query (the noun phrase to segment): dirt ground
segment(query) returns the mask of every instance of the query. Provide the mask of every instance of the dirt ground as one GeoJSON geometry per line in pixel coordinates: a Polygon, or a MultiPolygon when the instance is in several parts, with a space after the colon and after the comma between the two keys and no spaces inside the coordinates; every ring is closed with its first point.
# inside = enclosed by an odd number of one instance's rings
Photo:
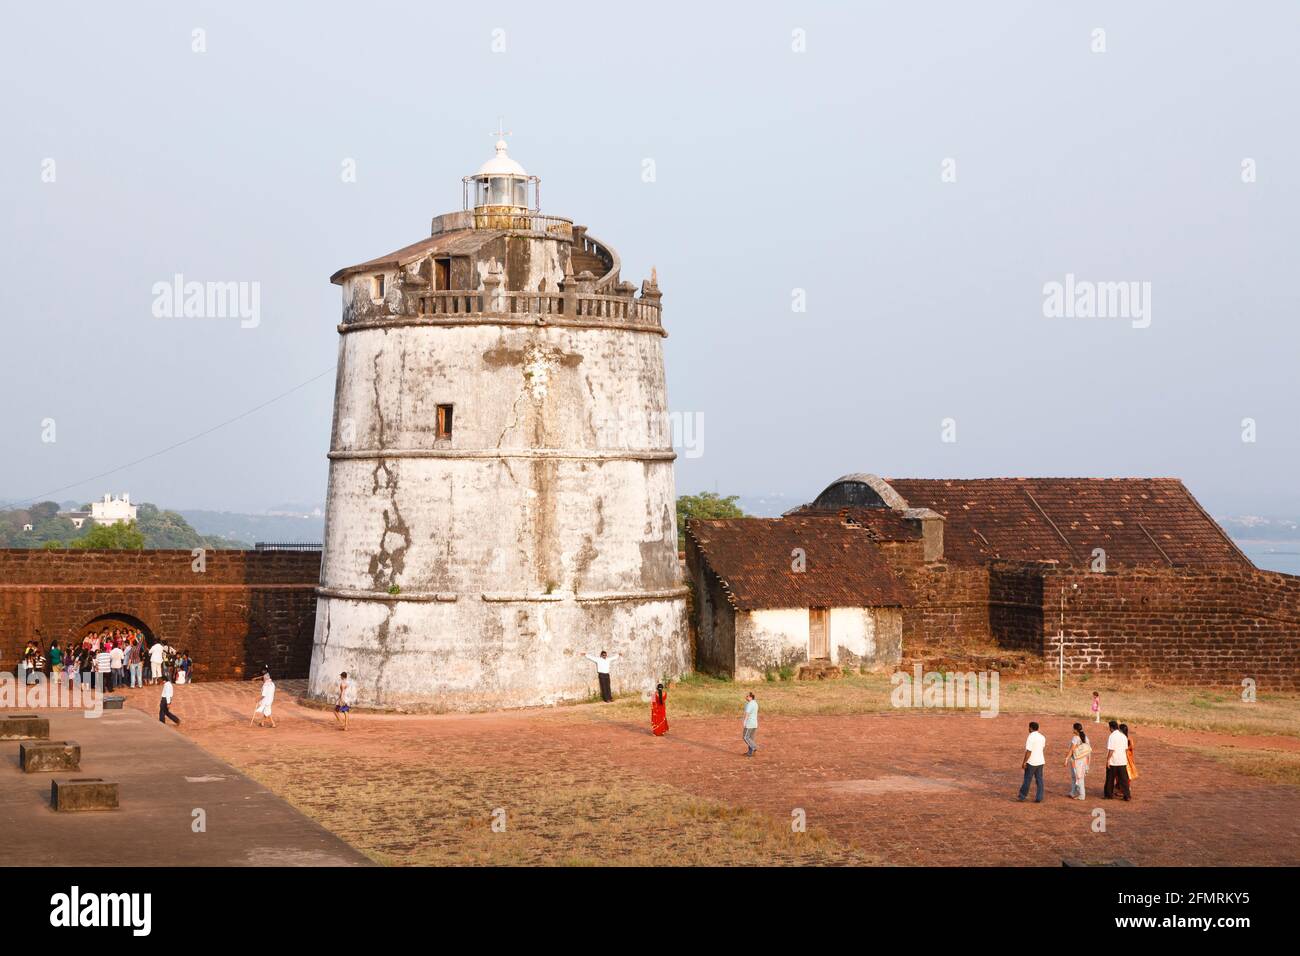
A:
{"type": "MultiPolygon", "coordinates": [[[[259,695],[254,683],[201,683],[179,688],[173,709],[184,720],[179,731],[243,771],[376,861],[397,865],[558,864],[693,864],[1060,865],[1064,857],[1095,863],[1124,860],[1140,865],[1295,865],[1300,862],[1300,787],[1238,771],[1210,750],[1233,736],[1132,726],[1139,772],[1132,803],[1101,800],[1103,752],[1089,777],[1087,801],[1067,800],[1068,773],[1062,765],[1070,718],[1028,712],[985,719],[969,714],[900,711],[858,714],[764,713],[756,758],[745,758],[738,716],[672,716],[669,735],[655,739],[634,701],[477,715],[355,715],[349,731],[338,731],[332,713],[296,704],[304,682],[280,681],[274,730],[248,726],[259,695]],[[1016,802],[1027,720],[1038,719],[1048,740],[1047,797],[1042,804],[1016,802]]],[[[1239,738],[1250,753],[1266,747],[1294,748],[1287,737],[1239,738]]],[[[156,714],[156,687],[130,692],[130,704],[156,714]]]]}

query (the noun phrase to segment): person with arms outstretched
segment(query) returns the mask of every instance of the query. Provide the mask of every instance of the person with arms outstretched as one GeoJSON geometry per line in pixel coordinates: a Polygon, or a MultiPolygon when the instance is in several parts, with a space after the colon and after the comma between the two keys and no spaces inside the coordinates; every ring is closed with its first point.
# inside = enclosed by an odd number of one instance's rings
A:
{"type": "Polygon", "coordinates": [[[610,656],[605,650],[601,650],[598,657],[590,654],[584,656],[596,664],[600,689],[601,697],[604,702],[612,702],[612,696],[610,670],[610,665],[620,658],[617,654],[610,656]]]}

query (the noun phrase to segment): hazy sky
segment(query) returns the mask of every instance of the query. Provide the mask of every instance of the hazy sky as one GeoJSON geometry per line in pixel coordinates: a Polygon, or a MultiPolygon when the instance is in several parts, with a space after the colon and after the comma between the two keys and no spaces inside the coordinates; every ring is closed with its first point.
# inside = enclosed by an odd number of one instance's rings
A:
{"type": "Polygon", "coordinates": [[[333,379],[329,374],[231,425],[104,479],[83,480],[208,430],[332,368],[341,303],[331,272],[423,238],[433,214],[460,209],[460,179],[491,155],[497,116],[504,115],[512,155],[543,180],[543,211],[574,218],[621,253],[624,277],[639,282],[656,265],[664,293],[669,400],[674,409],[703,416],[703,455],[679,459],[677,489],[811,497],[838,474],[1180,476],[1214,512],[1300,513],[1298,421],[1300,140],[1294,109],[1300,82],[1300,3],[1170,2],[476,4],[54,3],[8,5],[0,45],[4,87],[0,181],[3,341],[0,499],[92,498],[110,490],[166,505],[247,510],[324,498],[333,379]],[[186,279],[260,283],[260,322],[154,317],[154,282],[186,279]],[[1149,327],[1121,318],[1046,318],[1044,283],[1082,281],[1150,283],[1149,327]],[[1257,441],[1242,442],[1242,419],[1255,419],[1257,441]],[[956,442],[943,442],[943,419],[955,419],[956,442]]]}

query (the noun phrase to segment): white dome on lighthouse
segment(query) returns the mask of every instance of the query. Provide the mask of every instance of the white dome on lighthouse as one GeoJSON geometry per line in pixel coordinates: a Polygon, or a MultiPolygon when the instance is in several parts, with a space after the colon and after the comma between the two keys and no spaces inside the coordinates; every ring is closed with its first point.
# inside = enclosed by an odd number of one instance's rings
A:
{"type": "Polygon", "coordinates": [[[527,173],[521,165],[507,155],[507,145],[504,139],[498,139],[495,148],[495,156],[483,163],[474,176],[509,176],[528,177],[527,173]]]}
{"type": "Polygon", "coordinates": [[[532,196],[532,207],[535,211],[539,206],[540,181],[538,177],[529,175],[520,164],[508,156],[504,127],[498,130],[494,156],[480,166],[474,174],[464,177],[464,204],[466,209],[470,209],[471,195],[474,208],[507,206],[525,210],[529,208],[530,185],[532,196]]]}

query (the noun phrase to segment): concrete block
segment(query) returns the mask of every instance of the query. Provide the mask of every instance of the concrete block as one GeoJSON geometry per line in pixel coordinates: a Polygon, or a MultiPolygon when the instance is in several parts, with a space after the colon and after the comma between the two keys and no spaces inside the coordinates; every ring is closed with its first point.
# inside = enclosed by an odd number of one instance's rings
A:
{"type": "Polygon", "coordinates": [[[74,741],[39,741],[21,743],[19,749],[19,759],[20,769],[27,773],[38,772],[63,772],[80,770],[81,746],[74,741]]]}
{"type": "Polygon", "coordinates": [[[51,782],[51,804],[54,810],[61,812],[70,812],[117,809],[119,805],[118,796],[118,784],[114,782],[107,782],[99,778],[75,778],[63,780],[56,780],[51,782]]]}
{"type": "Polygon", "coordinates": [[[35,714],[14,714],[0,717],[0,740],[27,739],[49,739],[49,722],[47,718],[40,717],[35,714]]]}
{"type": "Polygon", "coordinates": [[[125,701],[125,697],[120,695],[107,695],[103,698],[102,705],[104,710],[122,710],[125,701]]]}

